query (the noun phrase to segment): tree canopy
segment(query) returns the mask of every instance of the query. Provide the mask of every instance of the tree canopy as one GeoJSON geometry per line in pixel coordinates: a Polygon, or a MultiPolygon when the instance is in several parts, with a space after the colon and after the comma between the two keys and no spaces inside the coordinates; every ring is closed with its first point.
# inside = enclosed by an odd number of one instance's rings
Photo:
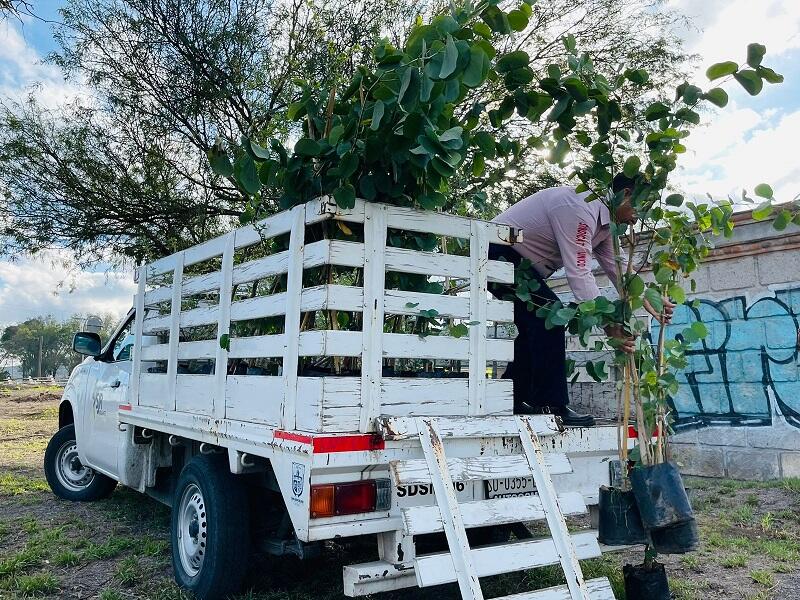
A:
{"type": "MultiPolygon", "coordinates": [[[[69,248],[84,262],[113,258],[155,258],[218,234],[253,212],[253,204],[235,178],[212,173],[205,155],[218,143],[237,144],[242,135],[268,147],[271,138],[287,146],[302,133],[291,107],[307,97],[307,86],[344,91],[358,67],[373,69],[381,59],[371,53],[376,42],[384,36],[393,48],[402,47],[417,17],[447,14],[450,3],[395,0],[379,3],[328,1],[274,3],[267,0],[224,2],[160,0],[71,0],[63,12],[64,25],[56,32],[61,49],[49,58],[70,77],[88,86],[92,97],[52,111],[33,100],[20,104],[6,102],[0,109],[0,210],[4,252],[30,252],[46,247],[69,248]]],[[[613,71],[625,64],[641,64],[656,74],[629,99],[642,103],[679,78],[687,59],[670,27],[680,18],[656,2],[644,6],[632,0],[552,0],[537,4],[518,36],[490,36],[496,52],[526,51],[531,72],[541,78],[553,64],[568,67],[560,38],[570,33],[598,65],[613,71]]],[[[529,138],[540,138],[547,125],[515,115],[501,124],[510,152],[504,161],[474,159],[472,147],[457,168],[443,200],[449,211],[489,215],[497,204],[525,196],[531,191],[565,179],[564,170],[548,165],[529,138]]],[[[491,107],[504,100],[503,79],[469,89],[469,101],[459,104],[462,111],[476,103],[491,107]]],[[[280,197],[273,187],[260,191],[259,214],[277,211],[280,197]]]]}

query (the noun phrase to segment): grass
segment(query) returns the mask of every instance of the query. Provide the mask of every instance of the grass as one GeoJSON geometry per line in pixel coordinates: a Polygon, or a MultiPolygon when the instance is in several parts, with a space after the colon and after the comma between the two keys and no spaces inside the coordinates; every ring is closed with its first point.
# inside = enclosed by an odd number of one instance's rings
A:
{"type": "Polygon", "coordinates": [[[739,568],[747,566],[748,559],[747,555],[743,554],[734,554],[724,558],[720,560],[720,565],[726,568],[739,568]]]}
{"type": "Polygon", "coordinates": [[[98,560],[105,560],[116,557],[125,550],[135,546],[135,540],[131,538],[114,536],[102,543],[96,543],[90,542],[84,551],[84,556],[89,559],[98,560]]]}
{"type": "Polygon", "coordinates": [[[49,594],[55,592],[58,588],[59,581],[54,575],[43,573],[17,576],[3,582],[3,586],[25,597],[49,594]]]}
{"type": "Polygon", "coordinates": [[[136,583],[139,577],[140,568],[138,558],[131,556],[122,560],[117,566],[115,573],[115,577],[122,585],[130,587],[136,583]]]}
{"type": "Polygon", "coordinates": [[[81,556],[72,550],[65,549],[55,554],[52,560],[52,562],[58,566],[67,567],[75,566],[81,562],[81,556]]]}
{"type": "Polygon", "coordinates": [[[750,578],[757,583],[769,587],[773,587],[775,583],[774,576],[772,572],[761,570],[754,570],[750,572],[750,578]]]}
{"type": "Polygon", "coordinates": [[[119,591],[111,589],[103,589],[98,596],[98,600],[123,600],[123,595],[119,591]]]}
{"type": "Polygon", "coordinates": [[[670,591],[672,592],[674,600],[701,600],[704,596],[704,591],[708,586],[704,583],[700,583],[684,579],[670,579],[669,581],[670,591]]]}
{"type": "Polygon", "coordinates": [[[43,478],[29,476],[11,472],[8,472],[0,474],[0,495],[13,496],[31,494],[39,492],[49,491],[49,487],[43,478]]]}
{"type": "Polygon", "coordinates": [[[700,571],[702,566],[702,562],[700,558],[695,554],[686,554],[680,557],[680,561],[682,565],[694,571],[700,571]]]}

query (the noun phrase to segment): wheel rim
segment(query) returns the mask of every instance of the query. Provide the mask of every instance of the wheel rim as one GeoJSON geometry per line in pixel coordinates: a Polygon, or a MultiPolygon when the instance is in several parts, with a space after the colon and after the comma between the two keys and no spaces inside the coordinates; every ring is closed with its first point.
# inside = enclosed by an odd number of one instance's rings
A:
{"type": "Polygon", "coordinates": [[[82,464],[79,457],[76,440],[69,440],[63,444],[59,449],[56,456],[56,476],[60,484],[71,491],[82,491],[92,483],[95,477],[94,470],[82,464]]]}
{"type": "Polygon", "coordinates": [[[186,573],[193,577],[199,573],[202,567],[206,552],[207,536],[207,523],[205,502],[200,488],[195,484],[190,484],[184,489],[179,506],[177,533],[178,551],[181,564],[186,573]]]}

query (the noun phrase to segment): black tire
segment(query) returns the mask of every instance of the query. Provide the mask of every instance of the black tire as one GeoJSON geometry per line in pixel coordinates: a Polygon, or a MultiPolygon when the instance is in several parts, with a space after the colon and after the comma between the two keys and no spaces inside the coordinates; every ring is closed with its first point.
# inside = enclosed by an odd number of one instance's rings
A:
{"type": "Polygon", "coordinates": [[[77,446],[74,425],[70,424],[63,427],[54,434],[47,446],[44,458],[44,469],[47,481],[54,494],[60,498],[72,501],[94,501],[109,497],[117,485],[116,481],[81,464],[77,454],[77,446]]]}
{"type": "Polygon", "coordinates": [[[217,600],[239,591],[245,576],[250,549],[250,516],[245,485],[241,477],[230,473],[227,460],[219,456],[200,455],[191,459],[181,472],[174,492],[171,526],[172,563],[176,582],[180,586],[190,590],[201,600],[217,600]]]}

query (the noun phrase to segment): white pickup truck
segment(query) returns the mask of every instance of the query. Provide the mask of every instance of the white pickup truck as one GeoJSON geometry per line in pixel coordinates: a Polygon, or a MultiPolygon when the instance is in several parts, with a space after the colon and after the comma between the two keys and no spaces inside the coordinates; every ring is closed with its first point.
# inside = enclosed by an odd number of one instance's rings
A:
{"type": "Polygon", "coordinates": [[[91,501],[109,496],[118,481],[172,506],[171,544],[176,582],[203,599],[221,598],[240,589],[251,550],[306,556],[327,540],[351,536],[375,536],[380,560],[344,567],[344,594],[354,596],[400,588],[458,582],[464,599],[482,598],[479,577],[561,563],[567,577],[567,585],[532,592],[524,598],[613,599],[607,579],[584,581],[578,561],[601,553],[594,531],[568,533],[563,516],[583,513],[597,501],[598,487],[609,482],[608,460],[616,455],[617,428],[562,429],[552,416],[514,417],[511,381],[487,377],[487,365],[513,360],[513,340],[488,338],[489,324],[513,321],[513,304],[487,295],[487,282],[513,283],[512,265],[487,259],[488,244],[514,244],[520,236],[509,226],[363,201],[344,211],[326,196],[139,268],[134,306],[103,349],[96,333],[76,333],[73,349],[87,356],[69,378],[59,410],[59,427],[45,453],[45,471],[54,494],[69,500],[91,501]],[[466,336],[420,334],[385,324],[391,316],[412,321],[422,311],[471,325],[466,336]],[[405,248],[391,242],[404,232],[462,239],[461,255],[405,248]],[[454,294],[403,291],[399,274],[449,282],[454,294]],[[515,523],[545,520],[552,535],[536,540],[515,523]],[[417,553],[417,541],[444,533],[439,553],[417,553]],[[313,269],[330,269],[323,285],[307,285],[313,269]],[[434,368],[445,360],[461,361],[457,372],[445,373],[434,368]],[[321,356],[337,367],[324,371],[308,367],[321,356]],[[322,235],[336,222],[345,236],[322,235]]]}

